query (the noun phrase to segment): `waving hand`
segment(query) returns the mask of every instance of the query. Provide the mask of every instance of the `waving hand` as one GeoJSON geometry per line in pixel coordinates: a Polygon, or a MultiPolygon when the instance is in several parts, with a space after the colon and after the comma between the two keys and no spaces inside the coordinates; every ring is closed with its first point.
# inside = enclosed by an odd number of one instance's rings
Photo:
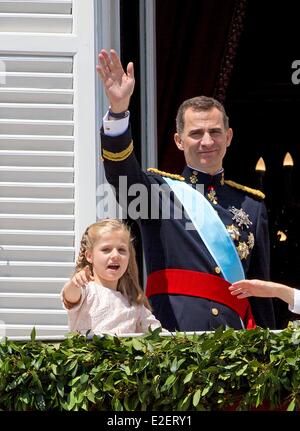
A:
{"type": "Polygon", "coordinates": [[[109,54],[105,49],[102,49],[99,54],[99,62],[96,69],[103,83],[106,95],[107,95],[112,111],[116,113],[126,111],[128,108],[131,96],[134,90],[135,83],[133,62],[128,63],[126,73],[123,68],[118,55],[115,50],[111,49],[109,54]]]}

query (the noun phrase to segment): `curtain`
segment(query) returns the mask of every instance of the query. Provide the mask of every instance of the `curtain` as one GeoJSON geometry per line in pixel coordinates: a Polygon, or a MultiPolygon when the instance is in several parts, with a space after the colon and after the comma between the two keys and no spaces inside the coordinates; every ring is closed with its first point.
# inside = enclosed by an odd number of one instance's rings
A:
{"type": "Polygon", "coordinates": [[[227,87],[232,69],[242,27],[246,8],[246,0],[189,0],[185,1],[177,0],[156,0],[157,72],[157,114],[158,136],[158,167],[163,170],[173,172],[180,173],[184,165],[183,153],[178,151],[173,138],[175,131],[175,118],[178,107],[185,99],[202,94],[215,97],[224,102],[227,87]]]}

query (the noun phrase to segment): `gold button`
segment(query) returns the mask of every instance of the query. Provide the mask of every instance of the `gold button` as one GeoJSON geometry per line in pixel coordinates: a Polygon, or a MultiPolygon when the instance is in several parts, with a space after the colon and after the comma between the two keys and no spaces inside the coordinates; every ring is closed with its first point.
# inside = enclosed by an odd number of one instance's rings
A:
{"type": "Polygon", "coordinates": [[[220,267],[216,266],[218,267],[214,267],[216,268],[214,269],[216,274],[220,274],[221,272],[221,271],[220,267]]]}
{"type": "Polygon", "coordinates": [[[220,311],[216,308],[212,308],[211,311],[211,312],[214,316],[218,316],[219,312],[220,311]]]}

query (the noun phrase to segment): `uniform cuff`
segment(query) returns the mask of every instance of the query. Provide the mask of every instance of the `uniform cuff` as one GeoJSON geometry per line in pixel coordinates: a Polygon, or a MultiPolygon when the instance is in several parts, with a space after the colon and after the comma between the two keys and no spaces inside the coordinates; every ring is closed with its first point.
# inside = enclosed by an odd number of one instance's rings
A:
{"type": "Polygon", "coordinates": [[[123,134],[118,136],[109,136],[105,134],[103,128],[101,131],[101,144],[102,158],[105,160],[115,161],[119,162],[124,160],[129,157],[133,150],[133,144],[131,134],[131,130],[130,125],[123,134]]]}
{"type": "Polygon", "coordinates": [[[109,111],[107,111],[107,112],[103,118],[103,126],[104,134],[108,136],[118,136],[123,134],[128,128],[130,115],[129,111],[127,116],[121,119],[109,119],[109,111]]]}

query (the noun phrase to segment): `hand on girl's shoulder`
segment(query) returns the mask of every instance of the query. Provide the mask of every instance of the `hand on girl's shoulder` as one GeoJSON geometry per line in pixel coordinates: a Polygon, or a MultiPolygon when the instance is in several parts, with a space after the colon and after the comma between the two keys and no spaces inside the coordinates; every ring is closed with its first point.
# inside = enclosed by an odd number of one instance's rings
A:
{"type": "Polygon", "coordinates": [[[71,279],[71,283],[77,287],[78,288],[82,287],[83,289],[90,281],[94,281],[94,278],[91,272],[91,270],[89,266],[87,265],[86,267],[74,274],[72,278],[71,279]]]}

